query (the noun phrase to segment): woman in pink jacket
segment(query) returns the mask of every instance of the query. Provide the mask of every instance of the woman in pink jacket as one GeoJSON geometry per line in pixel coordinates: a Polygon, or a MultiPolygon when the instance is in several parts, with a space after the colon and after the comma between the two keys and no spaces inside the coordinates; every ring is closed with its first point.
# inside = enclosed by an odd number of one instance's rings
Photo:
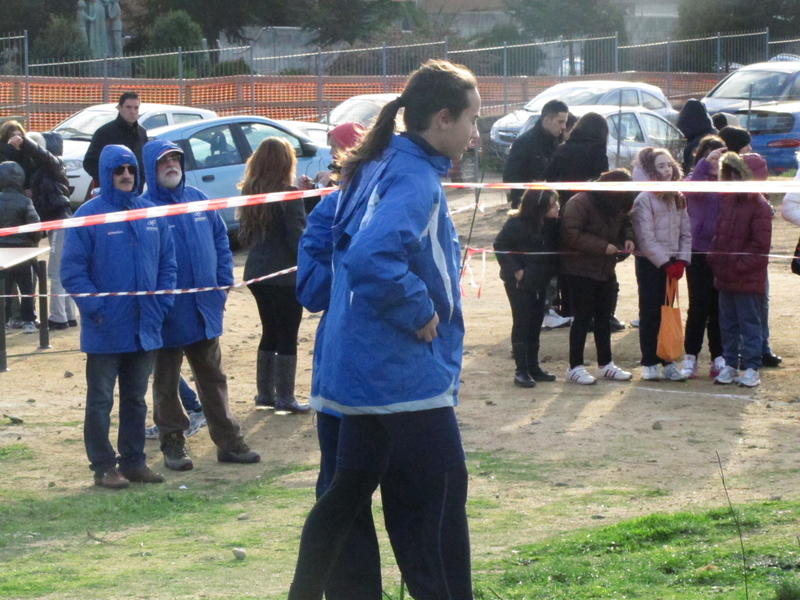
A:
{"type": "MultiPolygon", "coordinates": [[[[683,276],[685,268],[691,261],[691,227],[685,199],[681,193],[665,191],[661,192],[642,192],[636,198],[631,215],[638,252],[635,263],[639,297],[639,311],[640,321],[639,332],[642,370],[642,380],[657,380],[684,381],[686,377],[676,363],[664,361],[656,355],[657,339],[661,319],[660,312],[665,296],[667,277],[678,280],[683,276]]],[[[681,167],[666,149],[646,147],[639,152],[633,174],[634,180],[673,181],[682,179],[681,167]]]]}

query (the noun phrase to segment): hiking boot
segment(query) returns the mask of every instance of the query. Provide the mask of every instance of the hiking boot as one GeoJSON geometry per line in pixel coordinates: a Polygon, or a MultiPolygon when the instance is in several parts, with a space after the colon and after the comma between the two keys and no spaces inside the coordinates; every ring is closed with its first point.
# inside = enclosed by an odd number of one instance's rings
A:
{"type": "Polygon", "coordinates": [[[758,370],[750,368],[749,367],[739,379],[738,383],[740,387],[757,387],[760,383],[760,378],[758,370]]]}
{"type": "Polygon", "coordinates": [[[632,376],[631,373],[623,370],[617,366],[612,361],[606,365],[598,367],[596,371],[596,377],[599,379],[623,381],[630,380],[632,376]]]}
{"type": "Polygon", "coordinates": [[[133,469],[127,470],[120,470],[122,476],[132,483],[164,483],[164,476],[151,470],[148,466],[143,464],[133,469]]]}
{"type": "Polygon", "coordinates": [[[193,463],[191,459],[187,454],[185,450],[185,438],[182,432],[172,432],[161,441],[161,448],[164,458],[164,464],[168,469],[176,471],[187,471],[193,469],[193,463]]]}
{"type": "Polygon", "coordinates": [[[720,372],[713,382],[716,384],[721,384],[725,385],[733,383],[738,383],[739,377],[739,371],[735,368],[731,366],[726,365],[720,372]]]}
{"type": "Polygon", "coordinates": [[[130,483],[120,472],[115,466],[109,469],[101,472],[95,472],[94,477],[94,482],[96,486],[112,489],[123,489],[129,487],[130,483]]]}
{"type": "Polygon", "coordinates": [[[661,380],[661,375],[659,372],[659,365],[652,365],[648,366],[642,366],[642,374],[641,379],[647,381],[657,381],[661,380]]]}
{"type": "Polygon", "coordinates": [[[596,383],[596,378],[589,374],[586,370],[584,365],[578,365],[567,370],[566,376],[567,382],[583,385],[592,385],[596,383]]]}
{"type": "Polygon", "coordinates": [[[217,448],[217,458],[219,462],[236,463],[251,464],[260,462],[260,455],[256,452],[251,450],[248,445],[242,442],[240,446],[233,450],[224,450],[218,447],[217,448]]]}
{"type": "Polygon", "coordinates": [[[672,362],[662,367],[661,378],[667,381],[686,381],[687,378],[681,371],[676,362],[672,362]]]}
{"type": "Polygon", "coordinates": [[[709,372],[709,376],[713,379],[717,377],[726,365],[725,359],[721,356],[717,356],[713,361],[710,366],[709,372]]]}
{"type": "Polygon", "coordinates": [[[687,353],[684,357],[683,366],[681,372],[686,378],[691,379],[696,378],[698,370],[696,356],[687,353]]]}

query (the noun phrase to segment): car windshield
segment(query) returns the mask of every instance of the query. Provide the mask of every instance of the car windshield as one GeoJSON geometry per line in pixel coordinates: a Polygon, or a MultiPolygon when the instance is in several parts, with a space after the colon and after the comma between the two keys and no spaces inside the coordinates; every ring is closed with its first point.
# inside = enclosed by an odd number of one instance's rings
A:
{"type": "Polygon", "coordinates": [[[57,126],[54,130],[62,135],[62,139],[83,139],[90,141],[95,131],[103,125],[115,119],[118,113],[113,109],[109,111],[84,110],[67,119],[57,126]]]}
{"type": "Polygon", "coordinates": [[[708,97],[738,99],[745,100],[750,98],[752,85],[752,99],[761,101],[776,100],[781,98],[791,73],[763,71],[740,71],[733,74],[711,93],[708,97]]]}
{"type": "Polygon", "coordinates": [[[588,85],[579,87],[552,89],[546,90],[533,99],[524,106],[524,109],[530,111],[539,111],[544,104],[550,100],[556,98],[565,102],[567,106],[590,105],[598,104],[603,96],[609,91],[607,88],[600,88],[588,85]]]}

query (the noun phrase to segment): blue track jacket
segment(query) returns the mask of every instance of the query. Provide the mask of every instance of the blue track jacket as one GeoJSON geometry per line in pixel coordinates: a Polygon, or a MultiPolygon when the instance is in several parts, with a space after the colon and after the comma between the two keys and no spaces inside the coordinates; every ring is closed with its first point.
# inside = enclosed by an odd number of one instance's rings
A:
{"type": "MultiPolygon", "coordinates": [[[[61,266],[61,282],[68,293],[85,293],[168,290],[175,288],[177,270],[172,236],[164,219],[156,218],[66,229],[61,266]]],[[[80,339],[81,350],[86,353],[107,354],[152,350],[162,347],[161,327],[164,318],[176,298],[171,295],[152,296],[90,297],[75,299],[82,316],[80,339]]],[[[83,204],[73,216],[80,217],[148,207],[153,204],[138,198],[138,179],[133,192],[122,192],[113,186],[112,170],[123,164],[138,165],[134,154],[124,146],[109,145],[101,153],[99,167],[101,195],[83,204]]]]}
{"type": "MultiPolygon", "coordinates": [[[[165,217],[175,240],[175,250],[178,268],[177,285],[179,289],[233,285],[233,259],[224,222],[216,210],[165,217]]],[[[165,348],[174,348],[221,336],[223,329],[223,313],[227,296],[224,290],[176,295],[174,305],[165,319],[162,334],[165,348]]],[[[207,199],[206,195],[196,188],[185,185],[185,172],[180,184],[173,191],[159,186],[156,180],[156,160],[165,149],[181,150],[174,143],[158,139],[147,143],[142,149],[147,191],[140,197],[157,205],[177,204],[207,199]]],[[[183,171],[184,159],[181,153],[181,165],[183,171]]]]}
{"type": "Polygon", "coordinates": [[[364,165],[340,195],[332,227],[332,286],[321,349],[317,396],[311,398],[312,407],[350,414],[380,414],[424,410],[455,405],[461,364],[464,329],[459,290],[459,246],[440,181],[451,165],[449,158],[430,155],[409,139],[395,135],[379,160],[364,165]],[[415,332],[431,320],[435,310],[439,317],[438,336],[430,344],[417,339],[415,332]]]}

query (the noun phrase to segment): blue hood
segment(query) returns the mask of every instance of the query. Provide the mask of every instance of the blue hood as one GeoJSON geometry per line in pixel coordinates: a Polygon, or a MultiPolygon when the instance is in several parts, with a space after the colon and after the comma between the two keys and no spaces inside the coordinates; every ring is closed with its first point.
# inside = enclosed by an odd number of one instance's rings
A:
{"type": "Polygon", "coordinates": [[[139,183],[139,165],[134,153],[125,146],[117,145],[108,145],[101,151],[99,162],[99,174],[101,194],[106,201],[116,207],[122,209],[132,208],[138,195],[139,183]],[[113,170],[124,164],[130,164],[138,167],[132,192],[123,192],[113,186],[113,170]]]}
{"type": "Polygon", "coordinates": [[[142,151],[146,184],[150,199],[156,203],[180,203],[186,201],[183,197],[185,182],[185,160],[183,152],[180,147],[169,141],[157,139],[145,144],[142,151]],[[179,152],[182,175],[181,182],[175,189],[171,190],[162,187],[157,184],[157,158],[165,151],[175,150],[179,152]]]}

